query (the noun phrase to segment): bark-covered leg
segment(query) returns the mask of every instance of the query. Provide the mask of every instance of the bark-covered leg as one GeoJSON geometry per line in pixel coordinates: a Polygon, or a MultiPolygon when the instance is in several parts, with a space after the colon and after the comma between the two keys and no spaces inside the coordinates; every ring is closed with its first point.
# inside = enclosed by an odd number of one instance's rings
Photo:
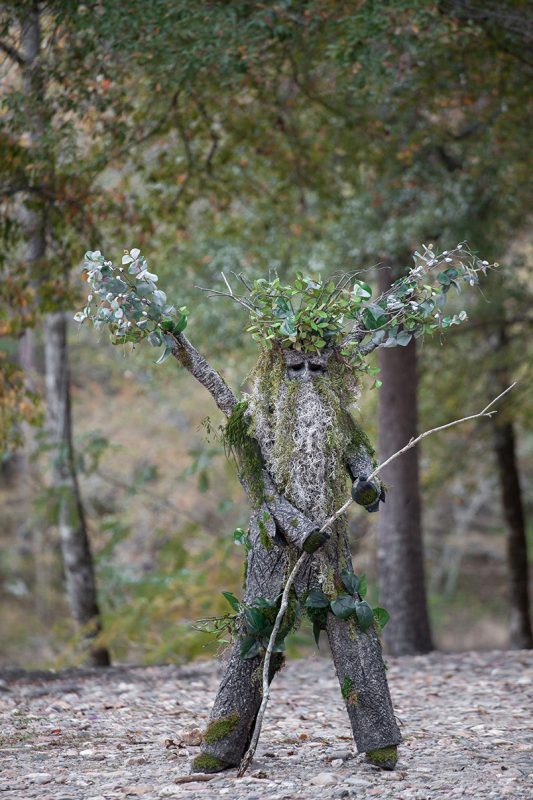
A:
{"type": "Polygon", "coordinates": [[[402,740],[395,718],[386,677],[380,642],[374,630],[363,633],[356,625],[354,620],[345,621],[336,617],[332,614],[328,614],[327,631],[335,667],[352,727],[354,738],[359,752],[365,752],[371,761],[384,768],[393,768],[396,760],[396,747],[402,740]]]}
{"type": "MultiPolygon", "coordinates": [[[[210,716],[201,747],[201,753],[194,761],[192,767],[194,772],[217,772],[239,764],[248,746],[262,698],[262,670],[263,658],[259,655],[249,659],[242,658],[240,654],[241,643],[238,639],[234,644],[210,716]]],[[[272,600],[276,598],[282,589],[287,558],[286,548],[281,548],[265,539],[258,528],[257,521],[253,516],[250,528],[251,550],[248,556],[247,582],[244,602],[251,605],[258,596],[272,600]],[[266,546],[258,540],[262,535],[266,546]]],[[[270,681],[281,667],[283,656],[275,653],[271,659],[270,681]]]]}

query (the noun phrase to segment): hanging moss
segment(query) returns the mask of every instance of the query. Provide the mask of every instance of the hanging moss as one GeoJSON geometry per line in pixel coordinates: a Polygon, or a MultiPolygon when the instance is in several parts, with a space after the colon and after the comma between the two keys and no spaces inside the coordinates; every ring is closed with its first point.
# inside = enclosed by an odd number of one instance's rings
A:
{"type": "Polygon", "coordinates": [[[210,754],[203,753],[195,758],[192,763],[193,772],[207,773],[218,772],[228,768],[230,765],[218,758],[210,754]]]}
{"type": "Polygon", "coordinates": [[[210,722],[203,737],[203,742],[207,744],[212,744],[226,737],[236,728],[240,719],[240,715],[236,712],[233,713],[210,722]]]}
{"type": "Polygon", "coordinates": [[[263,462],[259,446],[249,432],[249,422],[246,416],[248,405],[247,401],[241,401],[235,405],[229,418],[223,436],[225,448],[234,454],[240,471],[249,488],[250,500],[253,507],[257,508],[264,501],[264,488],[262,476],[263,462]]]}

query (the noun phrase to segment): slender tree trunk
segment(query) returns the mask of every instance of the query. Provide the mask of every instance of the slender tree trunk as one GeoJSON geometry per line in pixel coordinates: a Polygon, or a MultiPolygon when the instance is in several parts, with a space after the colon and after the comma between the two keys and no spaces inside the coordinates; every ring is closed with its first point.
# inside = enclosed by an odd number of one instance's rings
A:
{"type": "MultiPolygon", "coordinates": [[[[385,503],[380,507],[378,527],[378,555],[380,602],[391,612],[391,623],[384,629],[384,638],[390,653],[394,655],[412,654],[429,652],[433,648],[427,606],[425,584],[419,484],[419,460],[418,447],[414,447],[383,470],[381,476],[388,488],[385,503]]],[[[379,391],[379,457],[381,462],[405,445],[411,438],[417,436],[417,357],[415,341],[406,346],[379,350],[379,362],[383,384],[379,391]]],[[[380,272],[381,290],[386,290],[394,278],[388,270],[380,272]]]]}
{"type": "MultiPolygon", "coordinates": [[[[507,527],[507,555],[509,582],[510,624],[510,644],[513,649],[533,649],[533,636],[530,612],[528,560],[525,513],[520,483],[513,422],[502,414],[495,416],[493,430],[493,443],[498,470],[503,511],[507,527]]],[[[505,327],[502,326],[494,339],[494,350],[497,355],[497,366],[494,372],[495,379],[502,390],[511,383],[506,365],[508,342],[505,327]]]]}
{"type": "Polygon", "coordinates": [[[72,441],[72,428],[67,340],[67,323],[65,311],[47,315],[44,328],[48,430],[51,440],[54,445],[53,486],[58,495],[59,527],[68,598],[72,614],[78,625],[82,627],[89,646],[88,661],[95,665],[104,666],[111,663],[107,649],[91,646],[91,639],[101,631],[92,556],[77,478],[72,441]]]}
{"type": "MultiPolygon", "coordinates": [[[[75,621],[81,626],[88,640],[88,662],[95,665],[108,665],[110,661],[107,650],[90,644],[100,629],[99,612],[97,601],[93,565],[85,518],[78,485],[73,453],[66,320],[65,313],[60,311],[47,316],[44,323],[47,424],[51,442],[54,447],[53,485],[58,494],[60,536],[69,604],[75,621]]],[[[23,87],[28,109],[28,122],[31,145],[38,161],[44,161],[43,142],[46,126],[45,82],[40,65],[40,11],[38,1],[20,12],[23,87]]],[[[37,285],[40,277],[36,272],[46,254],[47,240],[47,208],[42,200],[40,206],[26,204],[21,215],[26,237],[26,258],[37,285]]],[[[48,169],[54,170],[50,159],[48,169]]]]}

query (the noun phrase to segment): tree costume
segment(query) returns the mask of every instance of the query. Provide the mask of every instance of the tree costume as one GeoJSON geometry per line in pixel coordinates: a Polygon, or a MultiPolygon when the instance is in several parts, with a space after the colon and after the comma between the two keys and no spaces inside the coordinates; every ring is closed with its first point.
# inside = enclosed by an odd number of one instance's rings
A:
{"type": "Polygon", "coordinates": [[[444,315],[447,291],[461,280],[473,286],[488,267],[461,244],[437,256],[430,245],[414,255],[415,266],[373,301],[371,287],[352,274],[343,274],[335,281],[321,281],[298,274],[293,284],[283,285],[278,278],[249,282],[241,275],[237,276],[248,294],[237,296],[223,275],[228,291],[210,291],[238,302],[251,315],[249,331],[262,349],[251,377],[251,393],[238,401],[219,373],[211,367],[183,333],[188,321],[188,309],[171,306],[138,248],[125,253],[118,269],[98,251],[85,254],[85,277],[91,289],[86,307],[74,317],[81,322],[90,317],[97,327],[108,326],[114,344],[136,343],[146,338],[152,346],[165,346],[160,362],[172,355],[207,389],[228,420],[223,440],[238,462],[239,477],[252,507],[247,543],[246,583],[243,602],[229,596],[236,613],[233,622],[235,638],[198,756],[192,764],[195,771],[214,772],[238,765],[248,746],[261,702],[261,667],[287,577],[303,551],[309,554],[305,567],[298,572],[270,664],[270,681],[282,665],[284,639],[304,608],[312,620],[317,643],[322,630],[326,632],[358,750],[381,768],[394,768],[400,738],[389,694],[378,633],[389,617],[385,609],[372,609],[364,599],[364,582],[352,570],[345,515],[337,518],[323,533],[321,528],[345,501],[350,480],[353,499],[372,513],[386,497],[379,479],[367,480],[375,466],[371,444],[348,412],[357,397],[357,374],[367,370],[366,357],[376,347],[405,346],[413,338],[463,322],[466,312],[444,315]]]}
{"type": "MultiPolygon", "coordinates": [[[[346,498],[347,480],[353,481],[355,499],[370,510],[376,510],[384,491],[379,484],[363,484],[374,465],[371,446],[346,409],[355,400],[354,387],[335,348],[309,355],[295,350],[275,348],[263,351],[253,377],[253,389],[249,398],[235,408],[228,426],[231,440],[232,426],[239,425],[246,435],[240,439],[241,478],[254,505],[250,522],[244,605],[254,608],[262,598],[273,602],[281,594],[289,569],[304,548],[314,554],[296,580],[294,601],[303,604],[313,591],[332,599],[346,592],[340,575],[352,572],[346,517],[337,520],[326,535],[318,535],[319,528],[346,498]],[[241,451],[256,448],[256,462],[241,451]],[[260,480],[252,472],[260,467],[260,480]]],[[[401,740],[389,693],[379,639],[373,625],[363,633],[354,617],[343,619],[330,612],[318,615],[308,608],[313,620],[326,630],[358,751],[363,752],[394,748],[401,740]]],[[[210,771],[238,765],[247,747],[261,700],[261,652],[248,658],[241,636],[233,645],[202,744],[202,754],[194,762],[197,771],[210,771]]],[[[283,638],[294,622],[295,609],[288,612],[283,638]]],[[[282,654],[276,654],[272,663],[272,678],[282,663],[282,654]]],[[[391,749],[381,763],[392,767],[396,756],[391,749]]]]}

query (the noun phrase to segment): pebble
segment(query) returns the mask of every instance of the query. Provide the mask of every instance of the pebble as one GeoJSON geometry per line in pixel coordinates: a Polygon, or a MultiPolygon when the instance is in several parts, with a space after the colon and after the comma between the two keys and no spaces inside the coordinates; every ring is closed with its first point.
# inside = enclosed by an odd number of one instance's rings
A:
{"type": "Polygon", "coordinates": [[[44,683],[20,672],[17,679],[0,670],[0,796],[10,800],[148,800],[179,798],[185,800],[304,800],[352,798],[374,800],[531,800],[528,776],[532,748],[528,736],[533,653],[509,652],[434,654],[417,657],[388,658],[390,688],[404,739],[397,771],[387,774],[366,764],[362,755],[356,755],[347,717],[331,661],[320,657],[290,662],[273,683],[271,697],[256,758],[245,779],[237,779],[234,768],[207,782],[173,784],[174,778],[188,773],[220,679],[222,664],[207,661],[189,666],[117,667],[102,680],[101,670],[60,671],[44,683]]]}
{"type": "Polygon", "coordinates": [[[322,772],[314,776],[310,781],[310,785],[321,786],[335,785],[338,781],[338,778],[331,773],[322,772]]]}

